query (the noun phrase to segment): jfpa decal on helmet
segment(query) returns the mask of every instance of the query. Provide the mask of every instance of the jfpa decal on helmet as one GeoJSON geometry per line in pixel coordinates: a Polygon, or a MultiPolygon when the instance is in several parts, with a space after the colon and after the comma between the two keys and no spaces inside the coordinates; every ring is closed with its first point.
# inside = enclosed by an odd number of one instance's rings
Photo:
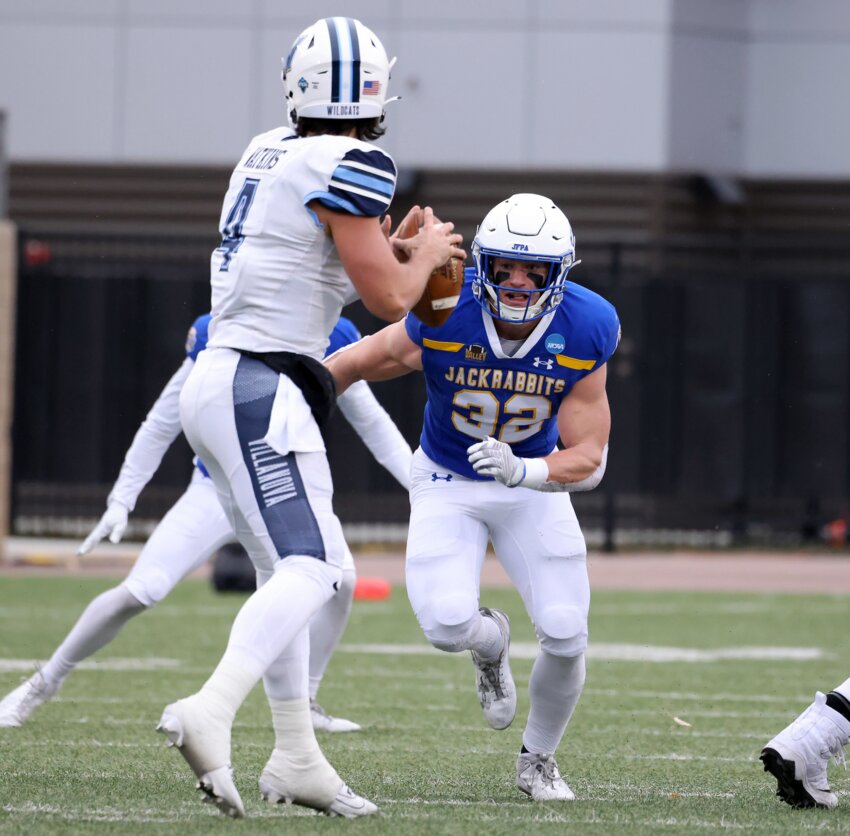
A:
{"type": "Polygon", "coordinates": [[[492,317],[509,322],[526,322],[538,319],[555,309],[562,300],[568,271],[578,263],[575,259],[575,237],[567,217],[549,198],[534,194],[516,194],[491,209],[478,227],[472,246],[475,271],[472,287],[476,300],[492,317]],[[495,272],[496,259],[533,263],[536,267],[529,266],[528,275],[534,287],[510,287],[510,298],[506,300],[507,290],[499,287],[506,277],[495,272]]]}

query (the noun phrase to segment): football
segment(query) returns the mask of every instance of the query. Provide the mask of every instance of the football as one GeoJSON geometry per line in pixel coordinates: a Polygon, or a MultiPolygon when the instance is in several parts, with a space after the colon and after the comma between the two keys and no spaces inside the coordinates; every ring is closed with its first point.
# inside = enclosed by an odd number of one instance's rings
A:
{"type": "MultiPolygon", "coordinates": [[[[444,324],[451,314],[459,298],[464,276],[464,262],[457,258],[451,258],[446,264],[436,269],[431,273],[421,297],[412,309],[412,313],[424,324],[431,327],[438,327],[444,324]]],[[[417,213],[405,219],[396,231],[395,235],[400,238],[413,237],[418,231],[421,221],[421,213],[417,213]]]]}

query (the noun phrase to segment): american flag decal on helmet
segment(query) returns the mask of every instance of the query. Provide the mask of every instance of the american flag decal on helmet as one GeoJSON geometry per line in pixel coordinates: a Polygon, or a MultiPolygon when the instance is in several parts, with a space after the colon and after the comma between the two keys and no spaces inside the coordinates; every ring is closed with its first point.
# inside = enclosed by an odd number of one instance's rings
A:
{"type": "Polygon", "coordinates": [[[365,80],[363,86],[362,95],[366,96],[373,95],[378,95],[380,91],[380,80],[365,80]]]}

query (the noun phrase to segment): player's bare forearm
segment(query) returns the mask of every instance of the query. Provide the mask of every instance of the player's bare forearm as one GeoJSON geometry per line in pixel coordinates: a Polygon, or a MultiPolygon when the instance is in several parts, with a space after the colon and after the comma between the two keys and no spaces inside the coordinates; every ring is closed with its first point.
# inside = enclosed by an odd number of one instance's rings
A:
{"type": "Polygon", "coordinates": [[[602,464],[606,443],[600,444],[594,440],[582,443],[576,446],[554,452],[545,458],[549,471],[548,481],[556,482],[564,484],[580,482],[594,474],[602,464]]]}
{"type": "Polygon", "coordinates": [[[375,382],[393,379],[417,369],[421,369],[421,351],[407,336],[403,321],[384,328],[380,331],[336,352],[325,360],[325,364],[334,376],[338,394],[342,394],[349,386],[360,380],[375,382]]]}
{"type": "Polygon", "coordinates": [[[611,424],[610,408],[605,388],[606,370],[604,366],[578,383],[562,403],[557,416],[559,433],[565,449],[554,452],[545,458],[549,471],[549,481],[564,483],[581,482],[594,474],[604,462],[611,424]]]}

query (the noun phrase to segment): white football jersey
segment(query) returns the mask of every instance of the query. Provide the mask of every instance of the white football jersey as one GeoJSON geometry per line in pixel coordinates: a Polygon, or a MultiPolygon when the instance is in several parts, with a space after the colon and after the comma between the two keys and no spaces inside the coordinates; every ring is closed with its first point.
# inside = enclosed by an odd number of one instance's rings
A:
{"type": "Polygon", "coordinates": [[[342,307],[358,298],[331,239],[307,204],[315,199],[332,209],[366,217],[379,217],[387,211],[394,193],[396,172],[392,158],[374,145],[349,137],[326,135],[299,138],[288,128],[278,128],[253,138],[233,172],[220,219],[221,243],[211,257],[212,313],[209,346],[264,352],[291,351],[321,360],[342,307]]]}

